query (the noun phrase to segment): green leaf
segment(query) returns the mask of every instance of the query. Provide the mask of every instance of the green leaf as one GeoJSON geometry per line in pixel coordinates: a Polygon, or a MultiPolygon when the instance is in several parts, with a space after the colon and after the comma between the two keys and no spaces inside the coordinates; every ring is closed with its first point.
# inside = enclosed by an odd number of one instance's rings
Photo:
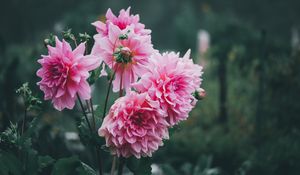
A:
{"type": "Polygon", "coordinates": [[[25,152],[23,158],[24,156],[25,160],[23,163],[25,164],[25,172],[26,172],[25,174],[35,175],[38,174],[39,167],[38,162],[38,160],[37,151],[33,150],[34,149],[29,149],[28,152],[25,152]]]}
{"type": "Polygon", "coordinates": [[[81,175],[97,175],[96,171],[86,164],[82,162],[80,162],[81,164],[81,166],[77,168],[77,172],[81,175]]]}
{"type": "Polygon", "coordinates": [[[72,157],[59,159],[55,164],[52,173],[52,175],[72,175],[76,174],[76,169],[79,165],[80,167],[80,163],[77,157],[75,156],[72,157]]]}
{"type": "MultiPolygon", "coordinates": [[[[79,136],[81,140],[84,145],[98,145],[100,148],[105,142],[105,141],[103,137],[100,137],[96,131],[91,132],[88,127],[88,126],[84,117],[82,117],[80,122],[78,126],[79,134],[79,136]]],[[[98,126],[102,125],[100,123],[100,119],[99,117],[95,117],[96,121],[96,125],[98,126]]]]}
{"type": "Polygon", "coordinates": [[[131,158],[126,159],[126,164],[130,171],[131,171],[135,174],[133,175],[151,175],[151,169],[152,171],[151,164],[151,159],[147,157],[146,158],[136,159],[135,157],[131,157],[131,158]]]}
{"type": "Polygon", "coordinates": [[[69,158],[65,158],[59,159],[55,164],[52,173],[52,175],[96,175],[96,171],[91,168],[91,167],[84,163],[79,160],[78,157],[74,156],[69,158]]]}
{"type": "Polygon", "coordinates": [[[104,65],[103,61],[100,66],[96,69],[92,71],[90,71],[90,75],[88,79],[88,83],[91,85],[94,84],[99,77],[101,73],[102,65],[103,63],[104,65]]]}
{"type": "Polygon", "coordinates": [[[0,152],[0,174],[3,175],[21,175],[22,173],[22,165],[19,159],[12,153],[1,151],[0,152]]]}
{"type": "Polygon", "coordinates": [[[55,161],[52,157],[48,156],[39,156],[38,159],[39,168],[42,169],[50,165],[55,161]]]}

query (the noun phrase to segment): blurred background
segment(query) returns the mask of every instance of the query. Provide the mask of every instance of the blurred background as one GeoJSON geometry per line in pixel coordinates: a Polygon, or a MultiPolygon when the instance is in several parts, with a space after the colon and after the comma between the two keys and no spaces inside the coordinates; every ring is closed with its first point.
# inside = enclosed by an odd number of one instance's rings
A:
{"type": "MultiPolygon", "coordinates": [[[[170,138],[161,149],[154,154],[152,169],[153,173],[169,175],[205,175],[212,174],[237,175],[256,174],[273,175],[300,174],[300,168],[300,67],[300,19],[300,0],[249,0],[245,1],[233,0],[220,1],[216,0],[153,0],[149,1],[143,0],[102,1],[98,0],[12,0],[1,1],[0,15],[0,131],[4,131],[11,123],[21,122],[23,114],[23,104],[14,91],[24,82],[28,82],[35,95],[43,99],[43,95],[36,85],[39,80],[35,73],[39,66],[37,62],[41,54],[48,54],[42,42],[52,33],[61,37],[61,31],[71,28],[74,33],[88,33],[92,35],[96,33],[95,28],[90,24],[96,20],[103,19],[107,9],[111,8],[116,15],[120,9],[130,7],[133,14],[140,14],[141,22],[152,31],[152,41],[155,48],[161,51],[180,51],[182,55],[191,47],[193,60],[204,67],[203,82],[202,86],[206,91],[206,98],[198,103],[187,121],[172,129],[170,138]]],[[[92,165],[92,156],[78,139],[76,123],[78,112],[65,110],[61,112],[55,111],[49,102],[43,102],[42,113],[30,112],[29,117],[40,117],[37,138],[32,146],[41,153],[56,158],[78,155],[88,164],[92,165]]],[[[103,106],[107,85],[105,77],[101,79],[95,84],[93,98],[95,103],[103,106]]],[[[105,168],[109,170],[111,159],[106,155],[105,168]]]]}

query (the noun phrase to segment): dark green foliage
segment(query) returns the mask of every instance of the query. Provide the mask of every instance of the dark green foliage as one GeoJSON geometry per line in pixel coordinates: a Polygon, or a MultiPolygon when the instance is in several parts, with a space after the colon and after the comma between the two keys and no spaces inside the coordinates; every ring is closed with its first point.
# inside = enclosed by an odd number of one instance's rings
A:
{"type": "Polygon", "coordinates": [[[133,172],[134,175],[151,175],[151,160],[150,158],[146,158],[136,159],[135,157],[131,157],[131,158],[126,159],[126,164],[130,171],[133,172]]]}
{"type": "MultiPolygon", "coordinates": [[[[105,144],[104,138],[100,137],[96,131],[91,132],[88,127],[87,122],[83,116],[79,121],[78,126],[78,128],[80,139],[82,143],[90,146],[97,145],[100,147],[104,144],[105,144]]],[[[94,107],[95,112],[94,110],[96,128],[98,128],[101,126],[102,120],[100,116],[102,115],[101,111],[100,106],[96,105],[94,107]]],[[[91,118],[91,113],[88,113],[88,116],[91,118]]],[[[92,122],[92,118],[91,120],[90,118],[90,122],[92,122]]]]}
{"type": "Polygon", "coordinates": [[[69,158],[65,158],[59,159],[55,164],[52,173],[52,175],[96,175],[96,172],[90,167],[86,164],[82,162],[75,156],[69,158]]]}
{"type": "Polygon", "coordinates": [[[49,156],[45,156],[39,155],[37,151],[32,148],[31,134],[36,128],[32,125],[36,124],[35,120],[28,126],[30,126],[24,135],[20,135],[17,129],[17,126],[12,124],[9,128],[0,135],[0,159],[1,165],[0,174],[6,175],[11,174],[15,175],[22,174],[27,174],[36,175],[41,173],[43,169],[51,165],[54,160],[49,156]]]}
{"type": "Polygon", "coordinates": [[[24,103],[26,110],[37,109],[39,109],[39,107],[42,103],[40,99],[32,95],[32,92],[30,88],[29,87],[29,83],[27,82],[28,83],[24,83],[20,88],[16,90],[16,93],[22,96],[24,100],[24,103]]]}
{"type": "Polygon", "coordinates": [[[89,79],[88,77],[88,82],[91,86],[92,85],[96,82],[97,79],[98,81],[101,72],[102,66],[103,63],[104,65],[103,61],[100,66],[101,67],[99,67],[96,69],[91,71],[90,74],[89,79]]]}

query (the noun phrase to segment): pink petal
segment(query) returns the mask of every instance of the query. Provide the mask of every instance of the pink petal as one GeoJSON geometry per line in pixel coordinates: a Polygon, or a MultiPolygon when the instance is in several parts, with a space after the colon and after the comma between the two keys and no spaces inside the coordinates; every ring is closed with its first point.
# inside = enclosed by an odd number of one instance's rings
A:
{"type": "Polygon", "coordinates": [[[73,51],[74,58],[75,57],[79,57],[84,55],[85,49],[85,44],[87,43],[83,42],[85,43],[80,43],[80,45],[76,47],[73,51]]]}

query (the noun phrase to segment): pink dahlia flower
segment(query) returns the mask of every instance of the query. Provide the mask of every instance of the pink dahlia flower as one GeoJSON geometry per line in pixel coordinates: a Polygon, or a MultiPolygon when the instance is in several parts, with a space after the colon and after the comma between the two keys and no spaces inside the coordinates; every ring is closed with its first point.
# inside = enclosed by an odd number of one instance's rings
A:
{"type": "Polygon", "coordinates": [[[139,15],[130,15],[130,7],[128,7],[126,11],[124,9],[120,10],[119,15],[118,17],[113,14],[110,8],[107,12],[106,15],[106,22],[104,23],[100,21],[97,21],[91,24],[96,27],[97,32],[102,36],[107,36],[109,32],[108,31],[109,29],[108,24],[111,23],[114,25],[116,25],[121,31],[129,26],[133,26],[133,29],[134,33],[141,35],[147,35],[151,33],[151,30],[147,29],[145,29],[145,25],[139,22],[139,15]]]}
{"type": "Polygon", "coordinates": [[[100,60],[94,56],[88,55],[84,56],[85,48],[85,44],[81,43],[73,52],[68,42],[64,41],[60,42],[58,38],[56,38],[56,46],[54,47],[48,45],[48,55],[42,55],[42,58],[37,61],[43,66],[37,72],[37,76],[43,79],[37,83],[40,87],[40,88],[44,93],[44,99],[47,100],[52,99],[52,102],[55,108],[60,111],[65,108],[71,109],[74,107],[77,93],[83,99],[91,99],[91,89],[87,81],[90,71],[96,68],[100,65],[100,60]]]}
{"type": "Polygon", "coordinates": [[[144,72],[150,56],[154,51],[153,47],[151,43],[151,37],[147,35],[148,36],[142,36],[137,34],[133,32],[132,26],[129,26],[123,30],[116,26],[110,23],[108,26],[109,30],[108,36],[106,37],[95,36],[95,44],[93,49],[92,54],[102,58],[105,63],[112,69],[116,72],[114,81],[113,82],[113,91],[116,92],[122,89],[129,90],[131,83],[136,82],[139,76],[141,76],[144,72]]]}
{"type": "Polygon", "coordinates": [[[168,130],[168,124],[165,119],[165,113],[159,108],[158,103],[147,98],[147,93],[138,94],[134,92],[130,92],[125,96],[120,98],[114,103],[109,112],[98,131],[99,135],[105,137],[106,141],[106,146],[112,150],[113,154],[117,154],[119,156],[128,157],[132,155],[138,158],[148,156],[152,156],[152,153],[158,149],[158,147],[163,145],[163,139],[169,139],[168,130]]]}
{"type": "Polygon", "coordinates": [[[174,52],[166,53],[162,55],[158,54],[154,54],[150,59],[149,67],[148,72],[144,74],[138,82],[133,84],[133,86],[137,91],[142,92],[147,92],[152,99],[159,101],[161,106],[162,110],[167,111],[168,115],[166,119],[168,123],[172,126],[178,123],[179,121],[186,120],[195,103],[195,99],[192,94],[194,92],[198,89],[201,83],[202,67],[193,63],[189,56],[190,51],[188,51],[183,58],[179,58],[179,54],[175,54],[174,52]]]}

